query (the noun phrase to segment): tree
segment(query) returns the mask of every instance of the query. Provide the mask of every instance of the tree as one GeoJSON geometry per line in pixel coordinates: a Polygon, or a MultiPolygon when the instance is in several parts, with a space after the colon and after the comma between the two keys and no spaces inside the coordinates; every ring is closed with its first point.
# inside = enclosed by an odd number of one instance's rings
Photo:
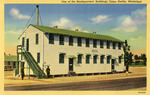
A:
{"type": "Polygon", "coordinates": [[[139,59],[138,55],[134,55],[135,64],[136,62],[137,64],[138,59],[139,59]]]}
{"type": "Polygon", "coordinates": [[[146,59],[147,61],[146,54],[141,54],[141,58],[143,61],[143,65],[146,65],[146,59]]]}
{"type": "Polygon", "coordinates": [[[132,52],[130,52],[128,57],[130,58],[128,60],[130,61],[128,61],[130,65],[133,63],[133,58],[132,60],[133,55],[132,52]]]}
{"type": "Polygon", "coordinates": [[[127,40],[125,40],[125,42],[123,46],[124,54],[124,62],[126,66],[126,71],[129,71],[129,64],[132,64],[133,59],[132,58],[133,55],[131,51],[130,53],[130,47],[127,42],[127,40]]]}

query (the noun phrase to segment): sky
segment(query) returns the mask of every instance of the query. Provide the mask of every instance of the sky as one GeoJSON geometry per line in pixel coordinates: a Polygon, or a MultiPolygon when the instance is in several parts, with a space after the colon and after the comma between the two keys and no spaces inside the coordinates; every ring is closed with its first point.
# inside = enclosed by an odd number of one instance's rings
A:
{"type": "MultiPolygon", "coordinates": [[[[98,34],[107,35],[117,38],[123,41],[127,40],[129,45],[131,46],[131,53],[140,55],[142,53],[146,53],[146,14],[147,16],[146,9],[147,9],[146,4],[39,4],[40,24],[41,25],[53,27],[51,26],[58,26],[58,28],[74,30],[75,29],[79,29],[79,31],[92,33],[95,32],[98,34]]],[[[25,28],[26,27],[30,24],[36,24],[36,13],[32,14],[35,10],[35,4],[5,4],[5,53],[7,54],[16,55],[16,47],[19,43],[18,37],[19,38],[25,28]]]]}

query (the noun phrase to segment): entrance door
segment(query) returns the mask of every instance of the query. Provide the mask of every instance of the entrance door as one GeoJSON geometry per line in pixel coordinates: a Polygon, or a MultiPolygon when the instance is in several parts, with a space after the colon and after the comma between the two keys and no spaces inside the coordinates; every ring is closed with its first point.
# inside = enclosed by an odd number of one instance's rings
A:
{"type": "Polygon", "coordinates": [[[114,70],[115,68],[115,59],[112,59],[111,69],[114,70]]]}
{"type": "Polygon", "coordinates": [[[27,39],[26,42],[26,51],[29,51],[29,39],[27,39]]]}
{"type": "Polygon", "coordinates": [[[69,58],[69,71],[73,71],[73,58],[69,58]]]}

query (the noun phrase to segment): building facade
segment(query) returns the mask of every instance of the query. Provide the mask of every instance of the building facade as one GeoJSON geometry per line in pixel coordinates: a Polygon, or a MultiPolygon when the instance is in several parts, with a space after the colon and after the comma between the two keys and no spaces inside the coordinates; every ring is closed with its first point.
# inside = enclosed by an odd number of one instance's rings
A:
{"type": "MultiPolygon", "coordinates": [[[[49,27],[37,25],[34,25],[30,24],[19,38],[20,42],[20,45],[22,45],[26,51],[30,52],[33,57],[42,70],[46,73],[46,67],[50,65],[50,73],[51,75],[55,75],[68,74],[68,72],[75,72],[76,74],[87,73],[93,73],[110,72],[115,71],[113,70],[120,72],[124,71],[124,60],[122,56],[124,54],[123,49],[123,41],[120,40],[110,36],[102,35],[97,34],[80,32],[79,30],[73,31],[71,30],[59,29],[56,27],[49,27]]],[[[26,61],[22,56],[21,59],[25,63],[24,68],[25,66],[25,74],[33,74],[32,69],[27,69],[30,67],[29,66],[26,61]]]]}
{"type": "Polygon", "coordinates": [[[15,55],[4,55],[4,70],[7,71],[16,69],[17,60],[17,56],[15,55]]]}

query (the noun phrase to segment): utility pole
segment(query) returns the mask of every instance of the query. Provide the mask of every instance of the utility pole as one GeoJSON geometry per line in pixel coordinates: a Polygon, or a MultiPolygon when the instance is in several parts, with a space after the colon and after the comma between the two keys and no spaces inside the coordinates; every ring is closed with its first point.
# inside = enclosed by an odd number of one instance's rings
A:
{"type": "Polygon", "coordinates": [[[40,6],[36,5],[36,24],[39,25],[39,7],[40,6]]]}

